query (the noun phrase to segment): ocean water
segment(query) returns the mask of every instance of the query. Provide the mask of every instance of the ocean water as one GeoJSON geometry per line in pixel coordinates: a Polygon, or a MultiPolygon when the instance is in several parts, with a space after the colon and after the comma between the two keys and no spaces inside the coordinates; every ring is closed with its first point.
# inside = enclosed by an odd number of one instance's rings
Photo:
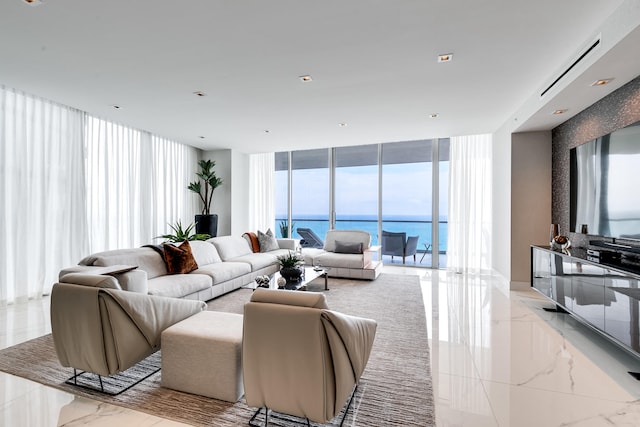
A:
{"type": "MultiPolygon", "coordinates": [[[[387,217],[383,222],[382,229],[386,231],[399,232],[406,232],[407,236],[419,236],[418,243],[418,251],[425,251],[425,245],[432,245],[432,232],[431,234],[432,220],[415,217],[397,217],[387,217]]],[[[377,219],[370,217],[359,217],[355,216],[348,219],[342,219],[338,218],[336,222],[336,229],[350,229],[368,231],[372,237],[372,245],[378,245],[378,226],[377,219]]],[[[293,237],[300,238],[296,231],[297,227],[309,228],[315,232],[322,240],[329,228],[329,222],[328,218],[314,217],[293,218],[293,237]]],[[[446,253],[448,224],[446,218],[439,220],[439,253],[446,253]]],[[[285,218],[276,218],[276,225],[275,229],[277,237],[282,237],[280,226],[287,223],[285,218]]]]}

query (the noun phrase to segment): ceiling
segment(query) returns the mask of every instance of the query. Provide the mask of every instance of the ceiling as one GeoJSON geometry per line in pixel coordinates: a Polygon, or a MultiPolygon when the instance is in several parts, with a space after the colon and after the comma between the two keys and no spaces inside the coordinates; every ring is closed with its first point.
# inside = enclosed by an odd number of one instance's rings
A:
{"type": "Polygon", "coordinates": [[[620,6],[633,9],[634,0],[394,0],[307,1],[303,0],[192,0],[188,2],[161,0],[46,0],[34,7],[21,0],[2,0],[0,7],[0,84],[86,111],[91,114],[207,150],[229,148],[249,153],[410,140],[493,132],[509,120],[519,120],[518,130],[550,129],[640,74],[640,57],[631,46],[640,44],[639,16],[634,23],[620,6]],[[606,34],[598,51],[570,73],[544,98],[539,95],[599,34],[606,34]],[[615,77],[610,85],[592,89],[590,79],[615,77]],[[453,53],[453,61],[438,63],[438,54],[453,53]],[[549,114],[559,108],[569,110],[561,117],[549,114]],[[298,77],[311,74],[313,81],[304,83],[298,77]]]}

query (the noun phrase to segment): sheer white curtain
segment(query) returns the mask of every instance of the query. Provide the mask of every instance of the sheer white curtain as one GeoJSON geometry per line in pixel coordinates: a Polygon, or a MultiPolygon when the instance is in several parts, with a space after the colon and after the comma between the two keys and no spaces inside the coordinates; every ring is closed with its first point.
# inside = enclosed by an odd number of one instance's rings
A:
{"type": "Polygon", "coordinates": [[[249,229],[254,231],[259,230],[264,231],[271,228],[274,233],[277,231],[273,229],[275,222],[274,180],[275,166],[275,157],[274,153],[266,153],[264,154],[254,154],[250,156],[249,210],[249,229]]]}
{"type": "Polygon", "coordinates": [[[448,235],[447,264],[449,269],[460,272],[471,272],[478,273],[491,270],[491,221],[492,205],[491,164],[492,136],[487,134],[470,136],[452,137],[450,148],[450,169],[448,235]]]}
{"type": "Polygon", "coordinates": [[[85,132],[87,159],[88,220],[90,225],[91,252],[120,248],[136,247],[141,245],[161,242],[154,237],[170,232],[169,225],[180,220],[185,227],[193,222],[197,200],[187,189],[188,183],[195,179],[198,156],[197,149],[168,140],[137,130],[96,118],[87,115],[85,132]]]}
{"type": "Polygon", "coordinates": [[[83,133],[83,112],[43,100],[0,86],[0,305],[40,297],[49,291],[61,268],[77,263],[88,251],[85,197],[83,133]]]}

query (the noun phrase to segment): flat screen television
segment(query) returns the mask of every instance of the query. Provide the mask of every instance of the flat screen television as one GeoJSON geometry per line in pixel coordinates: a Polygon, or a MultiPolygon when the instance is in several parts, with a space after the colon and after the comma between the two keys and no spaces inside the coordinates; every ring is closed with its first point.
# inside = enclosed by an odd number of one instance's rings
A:
{"type": "Polygon", "coordinates": [[[578,233],[586,231],[588,234],[614,238],[640,240],[640,121],[631,125],[590,141],[570,150],[570,230],[578,233]]]}

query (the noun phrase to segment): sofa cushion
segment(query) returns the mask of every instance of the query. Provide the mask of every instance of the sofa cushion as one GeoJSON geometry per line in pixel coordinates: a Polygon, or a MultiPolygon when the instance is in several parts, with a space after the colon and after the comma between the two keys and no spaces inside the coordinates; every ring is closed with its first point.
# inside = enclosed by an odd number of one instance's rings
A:
{"type": "Polygon", "coordinates": [[[358,230],[328,230],[325,239],[324,250],[332,252],[335,252],[335,241],[350,242],[361,242],[363,245],[363,250],[369,248],[371,239],[369,232],[358,230]]]}
{"type": "Polygon", "coordinates": [[[238,262],[244,262],[250,264],[251,268],[251,271],[256,271],[263,268],[273,265],[277,265],[278,261],[276,255],[272,252],[268,253],[255,253],[235,258],[229,261],[238,262]]]}
{"type": "Polygon", "coordinates": [[[329,252],[325,252],[325,253],[318,255],[314,258],[314,265],[320,265],[325,267],[342,268],[357,268],[361,269],[364,268],[364,256],[361,254],[349,254],[329,252]]]}
{"type": "Polygon", "coordinates": [[[190,245],[188,240],[186,240],[177,246],[172,244],[164,244],[164,256],[169,274],[185,274],[197,269],[198,265],[193,256],[190,245]]]}
{"type": "Polygon", "coordinates": [[[189,273],[191,274],[179,274],[157,277],[148,281],[148,293],[151,295],[180,298],[208,288],[212,286],[212,279],[208,275],[189,273]]]}
{"type": "Polygon", "coordinates": [[[204,241],[200,241],[196,240],[190,242],[192,253],[198,266],[201,266],[218,262],[222,262],[222,261],[215,247],[212,243],[204,241]]]}
{"type": "Polygon", "coordinates": [[[214,245],[221,259],[225,261],[244,255],[247,255],[253,253],[247,241],[241,236],[221,236],[212,238],[206,241],[214,245]]]}
{"type": "Polygon", "coordinates": [[[139,269],[143,270],[147,273],[147,277],[151,279],[155,277],[167,275],[168,273],[165,263],[161,256],[154,250],[147,247],[142,248],[122,249],[103,252],[92,255],[92,265],[97,266],[130,265],[137,265],[139,269]]]}
{"type": "Polygon", "coordinates": [[[336,240],[335,243],[335,253],[352,254],[363,254],[363,246],[362,242],[347,242],[336,240]]]}
{"type": "Polygon", "coordinates": [[[221,263],[215,263],[202,266],[190,274],[189,276],[196,274],[201,275],[207,275],[213,282],[213,286],[228,281],[243,275],[251,273],[251,267],[249,263],[243,262],[223,262],[221,263]]]}
{"type": "Polygon", "coordinates": [[[260,252],[268,252],[274,250],[279,249],[279,246],[277,240],[270,229],[269,229],[264,233],[258,230],[258,234],[257,232],[260,248],[260,252]]]}

